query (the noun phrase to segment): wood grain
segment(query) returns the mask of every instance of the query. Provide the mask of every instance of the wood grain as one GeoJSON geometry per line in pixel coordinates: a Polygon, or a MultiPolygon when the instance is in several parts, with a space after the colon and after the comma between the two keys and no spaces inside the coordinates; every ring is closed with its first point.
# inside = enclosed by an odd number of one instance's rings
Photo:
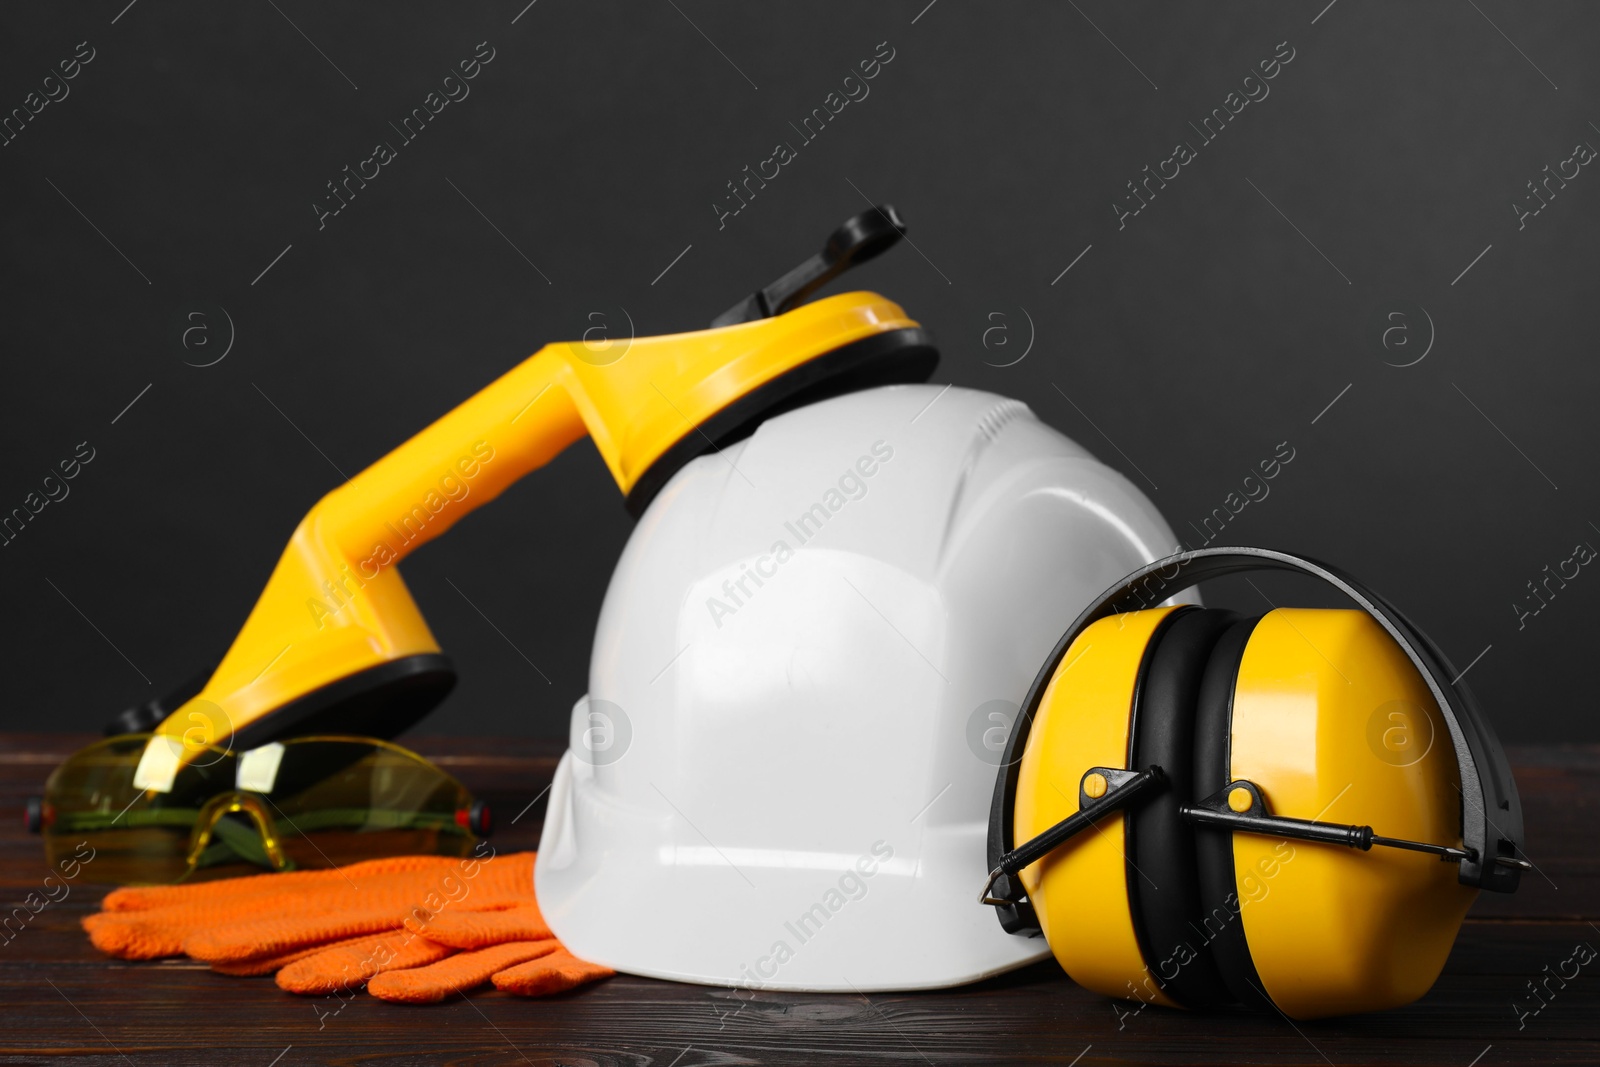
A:
{"type": "MultiPolygon", "coordinates": [[[[1153,1008],[1120,1020],[1110,1001],[1076,988],[1051,961],[960,990],[872,996],[747,993],[622,976],[591,988],[548,1000],[523,1000],[488,990],[432,1007],[392,1006],[362,994],[341,1003],[281,994],[269,979],[224,978],[186,960],[136,965],[100,958],[77,927],[95,909],[104,887],[80,886],[0,946],[0,1063],[192,1065],[415,1064],[656,1065],[861,1063],[866,1064],[1024,1063],[1281,1064],[1600,1064],[1600,960],[1558,990],[1536,1015],[1518,1016],[1535,1004],[1526,984],[1567,958],[1579,941],[1600,946],[1600,867],[1589,847],[1600,819],[1600,747],[1518,747],[1512,753],[1527,812],[1529,854],[1539,867],[1516,896],[1480,898],[1435,989],[1416,1005],[1386,1013],[1296,1025],[1277,1015],[1201,1015],[1153,1008]]],[[[530,740],[417,738],[410,744],[455,774],[497,811],[496,846],[508,850],[536,847],[545,804],[538,796],[551,779],[560,746],[530,740]]],[[[11,733],[0,737],[0,890],[8,913],[46,874],[38,841],[22,831],[21,806],[57,762],[88,737],[11,733]]]]}

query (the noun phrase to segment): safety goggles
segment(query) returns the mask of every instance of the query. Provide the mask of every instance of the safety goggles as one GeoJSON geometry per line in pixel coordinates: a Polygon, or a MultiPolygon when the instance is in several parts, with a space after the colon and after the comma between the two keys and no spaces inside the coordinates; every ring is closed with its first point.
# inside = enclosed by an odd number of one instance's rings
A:
{"type": "Polygon", "coordinates": [[[450,775],[411,751],[378,739],[334,736],[296,738],[241,752],[213,745],[189,749],[169,791],[135,789],[133,776],[152,734],[129,734],[102,740],[70,756],[50,775],[43,797],[29,800],[28,827],[43,835],[50,865],[70,857],[94,856],[86,869],[95,882],[161,884],[269,871],[326,868],[384,856],[422,854],[464,857],[490,828],[489,810],[450,775]]]}

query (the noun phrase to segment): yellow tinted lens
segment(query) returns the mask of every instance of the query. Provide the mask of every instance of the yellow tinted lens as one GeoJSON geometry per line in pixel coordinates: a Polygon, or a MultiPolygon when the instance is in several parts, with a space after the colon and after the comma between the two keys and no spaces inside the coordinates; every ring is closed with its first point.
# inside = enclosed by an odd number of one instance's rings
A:
{"type": "Polygon", "coordinates": [[[75,859],[95,882],[157,884],[235,876],[279,869],[334,867],[373,858],[408,854],[467,855],[478,839],[469,829],[470,794],[451,776],[404,748],[374,739],[339,737],[298,738],[240,754],[206,745],[188,753],[169,793],[136,790],[131,782],[150,734],[108,738],[74,754],[57,769],[46,785],[43,834],[50,865],[75,859]]]}
{"type": "MultiPolygon", "coordinates": [[[[286,741],[269,787],[257,789],[274,820],[278,844],[293,866],[305,868],[341,865],[366,859],[403,854],[467,855],[477,839],[467,826],[472,797],[454,778],[410,751],[386,742],[362,738],[316,737],[286,741]]],[[[265,778],[250,784],[248,772],[242,785],[267,786],[265,778]]]]}
{"type": "Polygon", "coordinates": [[[197,813],[210,798],[232,787],[233,765],[230,753],[211,746],[200,747],[176,777],[172,791],[161,793],[137,790],[131,781],[150,734],[120,736],[96,743],[68,758],[51,776],[45,787],[43,833],[48,863],[53,866],[70,858],[94,857],[83,865],[85,878],[102,883],[170,883],[183,877],[188,869],[187,853],[197,813]]]}

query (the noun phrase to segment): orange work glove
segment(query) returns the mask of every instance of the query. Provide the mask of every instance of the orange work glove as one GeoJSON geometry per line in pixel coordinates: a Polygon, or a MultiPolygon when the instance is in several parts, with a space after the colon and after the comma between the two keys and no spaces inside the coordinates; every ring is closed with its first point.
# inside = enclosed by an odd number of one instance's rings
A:
{"type": "MultiPolygon", "coordinates": [[[[102,901],[102,912],[85,919],[83,923],[97,949],[124,959],[147,959],[183,955],[186,940],[192,935],[258,921],[264,916],[311,915],[366,905],[386,916],[372,929],[381,930],[400,927],[407,908],[436,889],[443,876],[467,874],[456,870],[463,861],[431,856],[383,858],[339,869],[267,874],[189,885],[162,887],[128,887],[113,891],[102,901]]],[[[477,898],[515,893],[516,885],[490,884],[477,898]]]]}
{"type": "Polygon", "coordinates": [[[120,889],[106,896],[102,912],[83,920],[94,944],[108,954],[134,960],[186,954],[230,975],[276,974],[279,987],[301,994],[325,994],[366,985],[379,998],[419,1003],[437,1001],[493,979],[498,988],[532,997],[562,991],[611,975],[613,971],[572,958],[554,938],[538,911],[532,887],[533,853],[487,858],[393,857],[330,870],[262,875],[186,886],[120,889]]]}
{"type": "Polygon", "coordinates": [[[554,938],[531,897],[509,908],[481,911],[444,911],[419,924],[420,934],[410,931],[350,941],[290,960],[277,973],[277,985],[288,991],[308,995],[337,993],[365,981],[369,992],[383,1000],[417,1003],[436,1002],[492,979],[497,988],[527,996],[548,995],[610,976],[614,971],[573,958],[554,938]]]}

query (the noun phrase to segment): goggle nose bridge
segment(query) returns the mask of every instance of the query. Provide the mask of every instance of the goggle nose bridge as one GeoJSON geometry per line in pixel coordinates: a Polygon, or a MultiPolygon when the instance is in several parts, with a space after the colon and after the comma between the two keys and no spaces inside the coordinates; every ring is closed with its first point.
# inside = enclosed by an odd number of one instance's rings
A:
{"type": "Polygon", "coordinates": [[[276,871],[283,871],[288,865],[288,859],[284,854],[270,815],[259,797],[236,790],[215,796],[202,807],[196,818],[186,862],[191,871],[197,868],[201,857],[212,839],[215,827],[220,820],[230,814],[244,813],[249,817],[255,828],[267,857],[276,871]]]}

